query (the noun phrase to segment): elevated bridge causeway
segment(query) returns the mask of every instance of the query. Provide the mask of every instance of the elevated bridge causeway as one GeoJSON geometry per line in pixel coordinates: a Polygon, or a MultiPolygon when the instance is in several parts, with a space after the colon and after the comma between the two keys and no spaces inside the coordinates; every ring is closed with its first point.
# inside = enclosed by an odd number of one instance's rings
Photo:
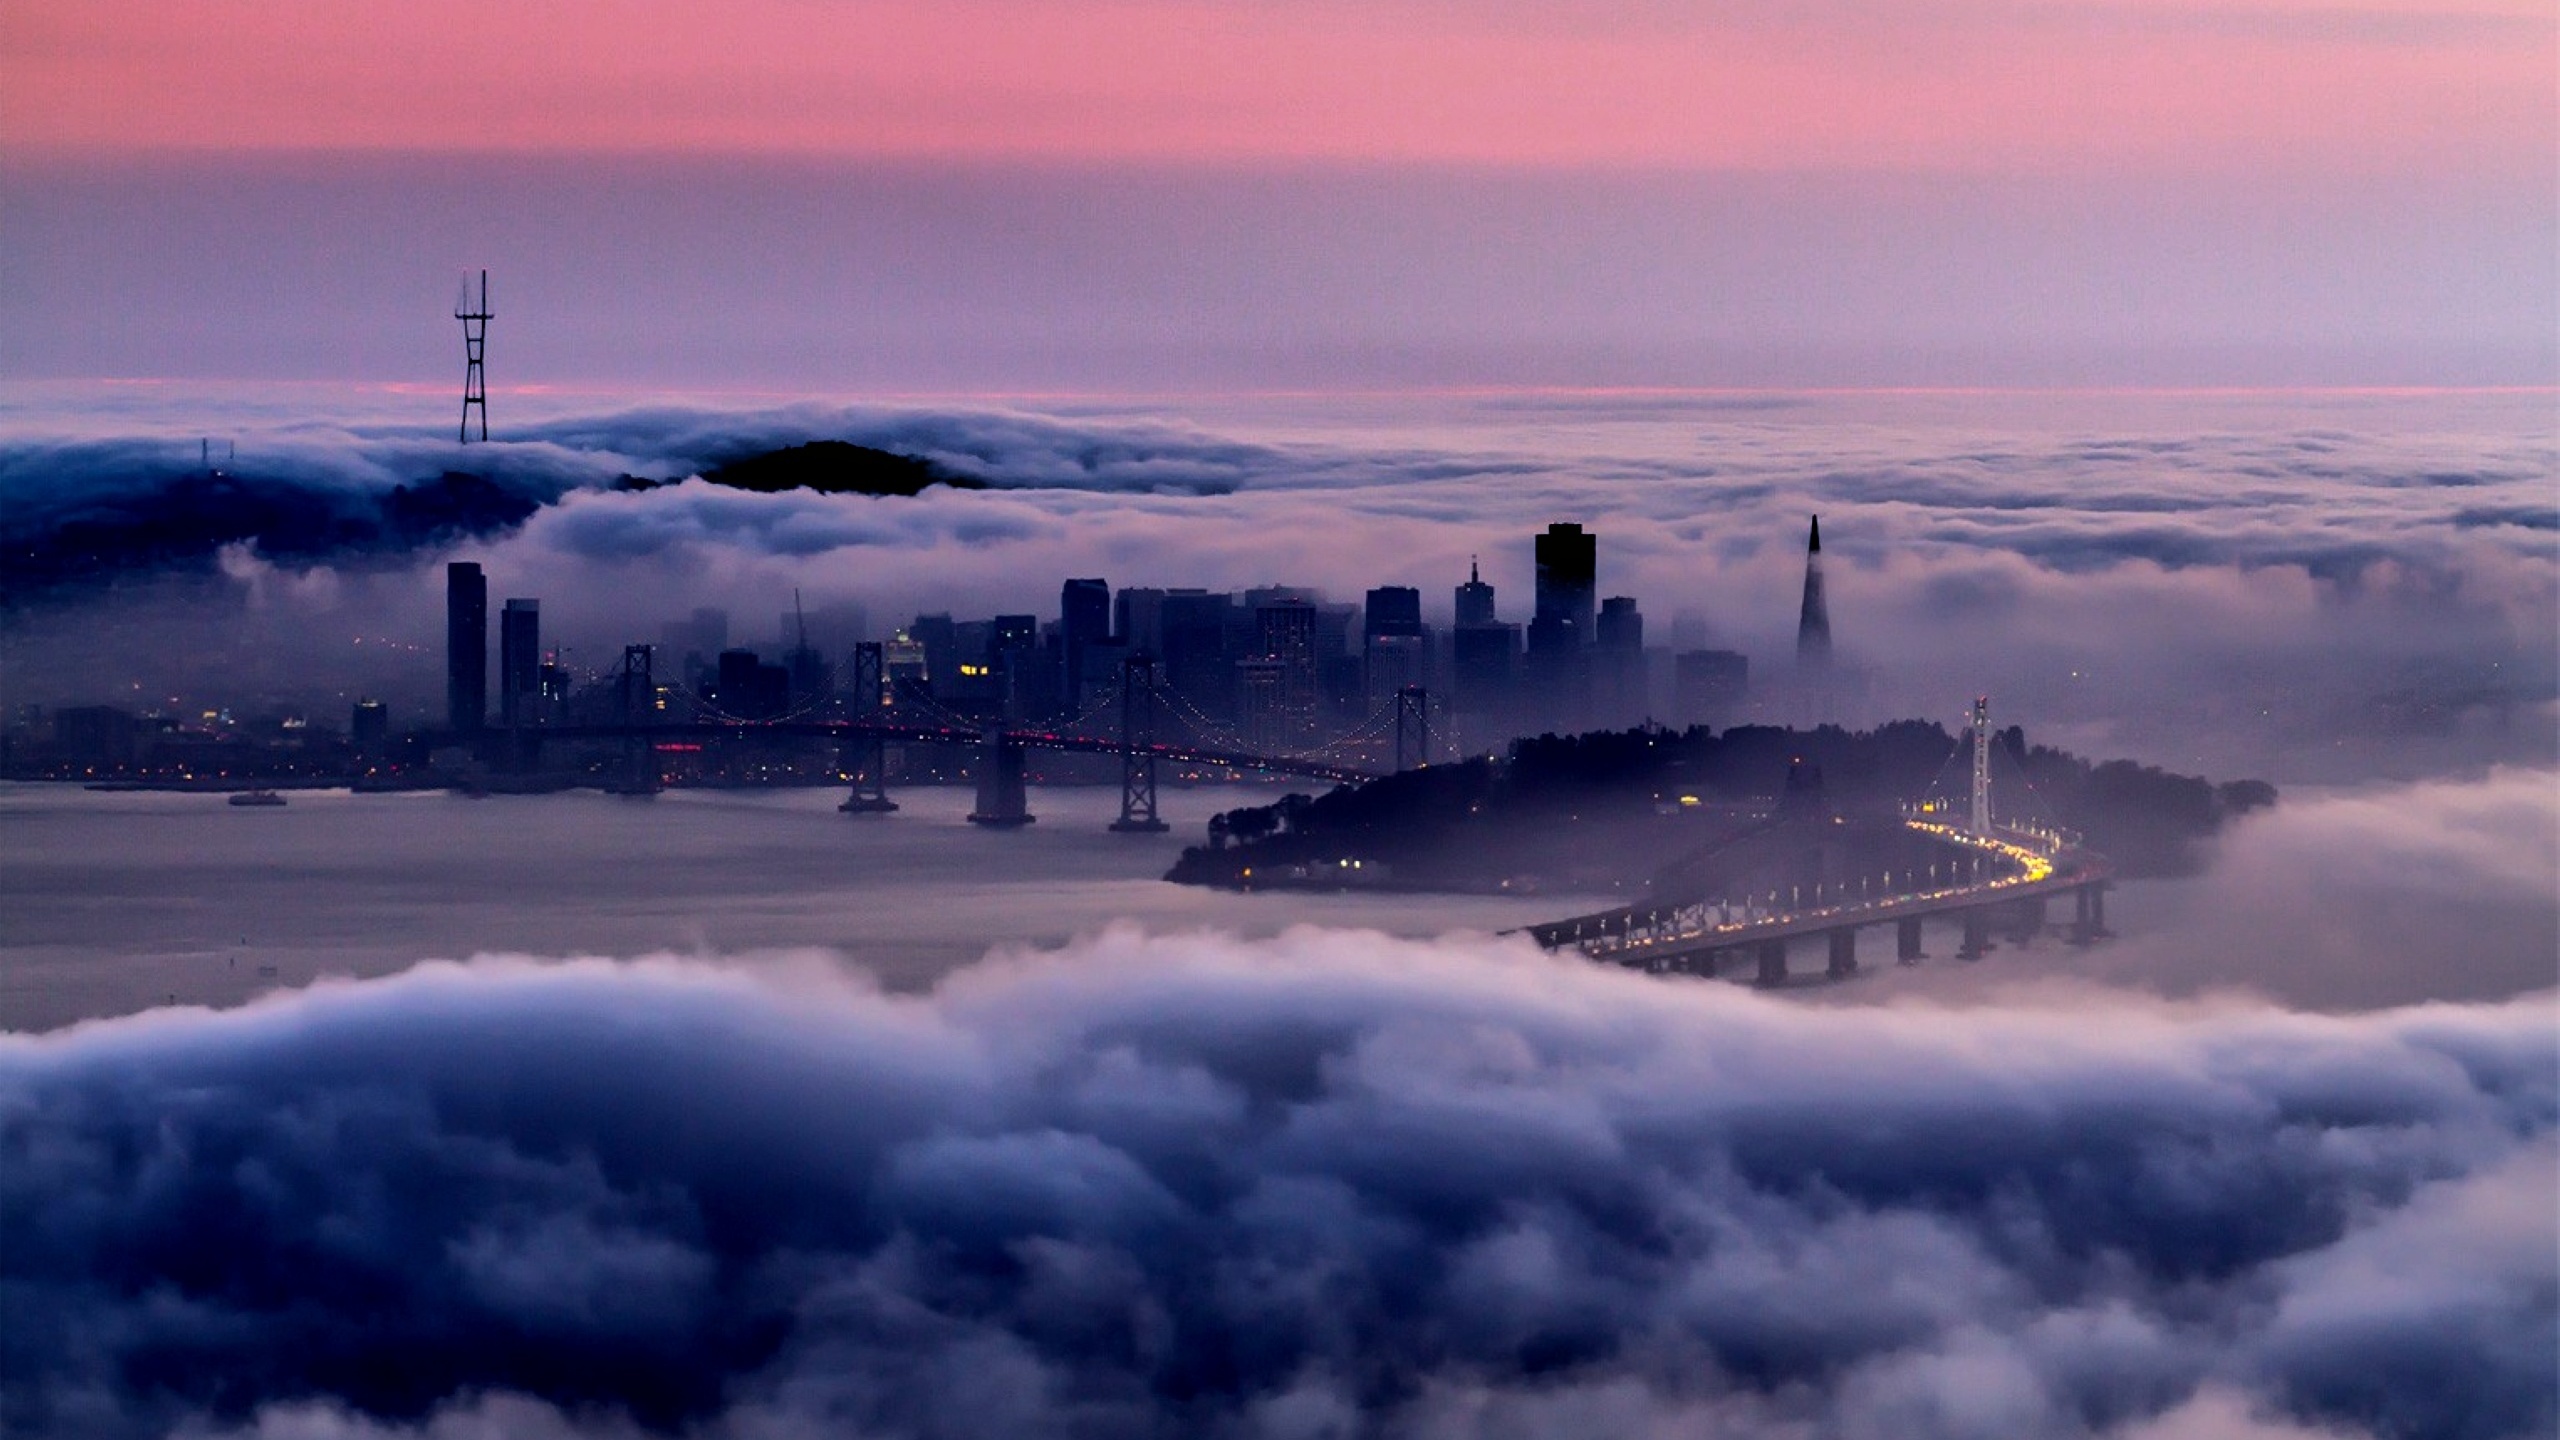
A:
{"type": "Polygon", "coordinates": [[[1811,897],[1794,896],[1786,907],[1720,900],[1621,907],[1524,928],[1542,946],[1657,974],[1720,975],[1737,968],[1765,987],[1791,983],[1788,955],[1795,943],[1819,937],[1825,948],[1824,980],[1841,980],[1858,973],[1857,936],[1864,928],[1892,926],[1898,962],[1909,965],[1925,958],[1924,928],[1932,920],[1953,920],[1961,930],[1958,958],[1972,960],[1989,953],[1996,936],[2022,943],[2049,930],[2049,903],[2068,896],[2073,911],[2063,933],[2075,945],[2106,937],[2104,897],[2112,877],[2102,857],[2034,834],[1978,836],[1946,825],[1912,822],[1909,828],[1972,851],[1972,877],[1962,884],[1931,884],[1911,889],[1911,872],[1813,888],[1811,897]]]}

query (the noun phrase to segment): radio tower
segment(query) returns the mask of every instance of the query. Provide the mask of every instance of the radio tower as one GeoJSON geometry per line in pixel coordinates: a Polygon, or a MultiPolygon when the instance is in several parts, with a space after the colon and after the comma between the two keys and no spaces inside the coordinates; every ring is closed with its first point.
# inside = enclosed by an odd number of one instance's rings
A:
{"type": "Polygon", "coordinates": [[[474,410],[479,414],[479,439],[485,442],[488,437],[486,410],[484,364],[487,322],[492,318],[487,305],[487,271],[480,270],[478,304],[472,305],[469,280],[466,276],[454,313],[464,326],[466,348],[466,376],[459,441],[469,443],[474,410]]]}

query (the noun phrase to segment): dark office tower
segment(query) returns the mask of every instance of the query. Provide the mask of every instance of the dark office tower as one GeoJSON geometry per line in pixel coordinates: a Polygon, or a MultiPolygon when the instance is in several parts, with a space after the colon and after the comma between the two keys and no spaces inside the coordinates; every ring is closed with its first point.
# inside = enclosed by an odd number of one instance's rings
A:
{"type": "Polygon", "coordinates": [[[908,628],[910,638],[922,648],[927,683],[936,694],[951,695],[960,677],[960,667],[964,664],[977,665],[983,658],[982,654],[964,651],[954,619],[949,613],[918,614],[908,628]]]}
{"type": "Polygon", "coordinates": [[[745,648],[724,651],[718,656],[714,704],[719,715],[732,720],[765,720],[782,716],[789,708],[789,672],[785,667],[763,663],[756,652],[745,648]]]}
{"type": "Polygon", "coordinates": [[[1461,710],[1481,718],[1508,709],[1513,699],[1521,633],[1518,626],[1495,622],[1457,627],[1453,637],[1453,699],[1461,710]]]}
{"type": "MultiPolygon", "coordinates": [[[[1070,707],[1080,705],[1089,670],[1088,659],[1093,647],[1109,644],[1113,631],[1112,599],[1109,584],[1102,578],[1069,578],[1062,584],[1059,632],[1063,665],[1063,698],[1070,707]]],[[[1108,678],[1096,673],[1091,677],[1098,680],[1108,678]]]]}
{"type": "Polygon", "coordinates": [[[1404,687],[1426,684],[1427,638],[1421,621],[1420,592],[1413,587],[1376,587],[1367,592],[1362,640],[1362,688],[1369,709],[1388,701],[1404,687]]]}
{"type": "Polygon", "coordinates": [[[1365,598],[1364,636],[1397,635],[1419,636],[1422,632],[1420,592],[1412,587],[1388,586],[1369,589],[1365,598]]]}
{"type": "Polygon", "coordinates": [[[1455,624],[1459,628],[1497,625],[1495,588],[1489,584],[1481,581],[1479,569],[1471,558],[1469,581],[1457,587],[1455,593],[1455,624]]]}
{"type": "Polygon", "coordinates": [[[1678,652],[1675,660],[1674,715],[1678,722],[1719,726],[1729,723],[1748,694],[1748,659],[1740,653],[1717,648],[1678,652]]]}
{"type": "Polygon", "coordinates": [[[448,565],[448,727],[465,735],[483,729],[487,719],[487,583],[479,563],[454,561],[448,565]]]}
{"type": "Polygon", "coordinates": [[[996,680],[1004,717],[1017,720],[1046,711],[1054,702],[1056,686],[1054,661],[1045,669],[1040,662],[1042,647],[1038,617],[1028,614],[997,615],[989,622],[985,647],[985,659],[996,680]]]}
{"type": "Polygon", "coordinates": [[[1604,723],[1623,724],[1641,717],[1648,707],[1649,675],[1643,641],[1643,619],[1632,596],[1605,598],[1598,615],[1595,653],[1595,690],[1604,723]]]}
{"type": "Polygon", "coordinates": [[[1810,672],[1828,670],[1832,657],[1832,642],[1823,578],[1818,516],[1811,521],[1797,643],[1798,669],[1810,672]]]}
{"type": "Polygon", "coordinates": [[[1302,599],[1281,599],[1258,606],[1255,615],[1259,658],[1280,663],[1279,724],[1288,734],[1302,738],[1315,730],[1318,684],[1317,613],[1315,607],[1302,599]]]}
{"type": "Polygon", "coordinates": [[[1174,690],[1193,711],[1223,715],[1232,713],[1232,661],[1239,648],[1228,643],[1234,604],[1230,595],[1195,591],[1166,592],[1157,607],[1157,630],[1162,649],[1164,683],[1174,690]]]}
{"type": "Polygon", "coordinates": [[[1536,586],[1532,635],[1535,648],[1536,625],[1553,619],[1570,627],[1570,644],[1577,647],[1592,643],[1595,621],[1596,581],[1596,536],[1586,533],[1579,524],[1556,523],[1535,540],[1536,586]]]}
{"type": "Polygon", "coordinates": [[[388,709],[380,700],[358,699],[352,706],[349,731],[351,745],[360,757],[367,760],[378,760],[387,751],[389,739],[388,709]]]}
{"type": "Polygon", "coordinates": [[[1169,590],[1147,587],[1124,587],[1113,596],[1113,634],[1130,653],[1163,657],[1162,617],[1164,604],[1169,595],[1192,595],[1203,593],[1196,590],[1169,590]]]}
{"type": "Polygon", "coordinates": [[[512,597],[503,603],[500,633],[500,712],[502,725],[510,728],[531,722],[538,716],[541,687],[541,662],[538,600],[512,597]]]}

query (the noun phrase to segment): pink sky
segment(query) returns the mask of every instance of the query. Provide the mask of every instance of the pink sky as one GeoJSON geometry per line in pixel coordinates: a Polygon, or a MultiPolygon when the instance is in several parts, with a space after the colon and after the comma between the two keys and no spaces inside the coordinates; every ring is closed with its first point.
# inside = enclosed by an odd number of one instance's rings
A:
{"type": "Polygon", "coordinates": [[[179,147],[791,152],[834,155],[1203,160],[1434,160],[1552,165],[1945,168],[2026,172],[2093,168],[2511,173],[2552,163],[2558,23],[2547,0],[2121,0],[1739,0],[937,0],[933,3],[442,0],[434,5],[281,0],[100,4],[92,0],[12,0],[0,17],[0,145],[24,154],[179,147]]]}

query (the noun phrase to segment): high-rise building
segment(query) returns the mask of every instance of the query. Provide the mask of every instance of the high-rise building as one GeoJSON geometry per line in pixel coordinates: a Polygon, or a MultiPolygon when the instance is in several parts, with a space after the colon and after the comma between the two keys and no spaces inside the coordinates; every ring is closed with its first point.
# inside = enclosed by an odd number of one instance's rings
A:
{"type": "Polygon", "coordinates": [[[487,710],[487,582],[480,565],[474,562],[451,562],[447,572],[448,727],[466,735],[485,727],[487,710]]]}
{"type": "Polygon", "coordinates": [[[1556,523],[1535,540],[1536,576],[1535,610],[1527,632],[1523,697],[1533,723],[1568,728],[1587,722],[1592,688],[1591,648],[1596,627],[1596,537],[1575,524],[1556,523]]]}
{"type": "Polygon", "coordinates": [[[1264,603],[1255,608],[1258,658],[1280,663],[1279,726],[1299,744],[1316,729],[1316,700],[1318,692],[1317,607],[1302,599],[1287,596],[1264,603]]]}
{"type": "Polygon", "coordinates": [[[1005,719],[1021,719],[1047,709],[1054,697],[1054,668],[1045,673],[1039,661],[1042,651],[1038,616],[1029,614],[995,615],[988,629],[984,655],[993,671],[1005,719]]]}
{"type": "Polygon", "coordinates": [[[717,660],[717,678],[714,699],[718,711],[727,718],[741,720],[762,720],[780,717],[789,709],[789,673],[785,667],[764,663],[755,651],[741,648],[722,651],[717,660]]]}
{"type": "Polygon", "coordinates": [[[1069,707],[1079,706],[1088,679],[1103,679],[1089,663],[1095,647],[1107,645],[1113,635],[1113,612],[1111,592],[1106,580],[1099,578],[1069,578],[1062,584],[1059,634],[1063,675],[1062,695],[1069,707]]]}
{"type": "Polygon", "coordinates": [[[1455,589],[1455,625],[1460,628],[1497,624],[1495,588],[1482,580],[1475,560],[1471,559],[1469,580],[1455,589]]]}
{"type": "Polygon", "coordinates": [[[1686,723],[1727,724],[1737,712],[1748,694],[1748,658],[1731,650],[1708,649],[1679,652],[1674,660],[1674,703],[1676,719],[1686,723]]]}
{"type": "Polygon", "coordinates": [[[388,707],[380,700],[358,699],[352,706],[349,731],[350,743],[359,756],[367,760],[378,760],[387,750],[389,739],[388,707]]]}
{"type": "Polygon", "coordinates": [[[1596,593],[1596,536],[1585,532],[1579,524],[1554,523],[1535,540],[1536,584],[1531,639],[1533,651],[1538,645],[1539,625],[1543,622],[1560,622],[1569,629],[1562,633],[1565,643],[1576,648],[1590,644],[1594,636],[1596,593]]]}
{"type": "Polygon", "coordinates": [[[1399,635],[1419,636],[1422,632],[1420,592],[1414,587],[1385,586],[1370,589],[1366,594],[1364,609],[1364,636],[1399,635]]]}
{"type": "Polygon", "coordinates": [[[1832,639],[1823,578],[1819,525],[1817,515],[1810,524],[1797,645],[1797,663],[1800,670],[1813,673],[1828,670],[1832,659],[1832,639]]]}
{"type": "Polygon", "coordinates": [[[1297,731],[1288,701],[1288,663],[1277,658],[1252,657],[1236,661],[1234,667],[1237,694],[1234,711],[1240,717],[1243,737],[1251,748],[1267,753],[1285,750],[1303,742],[1297,731]]]}
{"type": "Polygon", "coordinates": [[[1223,714],[1233,712],[1231,662],[1244,645],[1229,643],[1235,607],[1231,596],[1203,591],[1168,591],[1157,604],[1157,634],[1163,666],[1163,682],[1196,711],[1223,714]]]}
{"type": "Polygon", "coordinates": [[[1469,580],[1456,588],[1451,653],[1452,703],[1458,711],[1483,720],[1507,709],[1512,702],[1520,643],[1519,627],[1502,623],[1497,615],[1495,587],[1481,579],[1480,567],[1471,559],[1469,580]]]}
{"type": "Polygon", "coordinates": [[[1650,680],[1643,640],[1643,618],[1633,597],[1609,597],[1602,602],[1596,624],[1596,642],[1593,653],[1595,698],[1601,722],[1613,725],[1630,723],[1648,713],[1650,680]]]}
{"type": "Polygon", "coordinates": [[[539,717],[542,665],[538,600],[528,598],[508,598],[502,607],[500,633],[500,715],[502,725],[512,728],[532,722],[539,717]]]}
{"type": "Polygon", "coordinates": [[[1367,707],[1373,709],[1389,700],[1404,687],[1427,683],[1427,635],[1421,620],[1420,593],[1415,587],[1376,587],[1367,592],[1362,629],[1362,686],[1367,707]]]}

